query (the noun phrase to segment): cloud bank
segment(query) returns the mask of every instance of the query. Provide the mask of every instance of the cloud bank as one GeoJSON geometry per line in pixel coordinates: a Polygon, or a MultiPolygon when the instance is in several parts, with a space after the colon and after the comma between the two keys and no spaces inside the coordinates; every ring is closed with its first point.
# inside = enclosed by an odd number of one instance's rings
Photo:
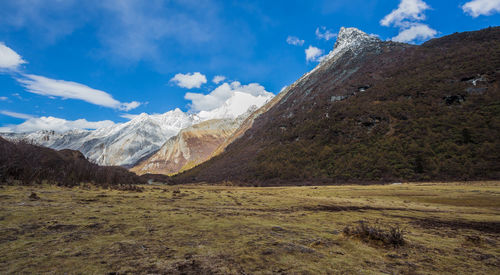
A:
{"type": "Polygon", "coordinates": [[[393,41],[400,42],[406,42],[418,40],[426,40],[434,37],[437,35],[437,31],[424,24],[415,24],[410,27],[410,28],[402,30],[397,36],[392,38],[393,41]]]}
{"type": "Polygon", "coordinates": [[[323,50],[313,46],[309,46],[305,51],[306,57],[306,61],[315,61],[317,62],[321,60],[323,54],[323,50]]]}
{"type": "Polygon", "coordinates": [[[383,18],[379,23],[383,26],[391,26],[399,28],[400,30],[399,34],[391,39],[391,40],[399,42],[412,42],[416,40],[424,40],[435,37],[437,35],[437,31],[420,22],[426,19],[425,11],[432,8],[422,0],[401,0],[401,1],[397,8],[383,18]]]}
{"type": "Polygon", "coordinates": [[[6,46],[3,42],[0,42],[0,70],[2,69],[11,70],[15,70],[17,69],[19,65],[26,63],[26,61],[22,59],[20,55],[10,48],[6,46]]]}
{"type": "Polygon", "coordinates": [[[16,118],[25,119],[29,119],[34,118],[34,116],[27,114],[20,113],[8,111],[6,110],[2,110],[0,113],[1,114],[12,117],[16,118]]]}
{"type": "Polygon", "coordinates": [[[109,94],[103,91],[91,88],[82,84],[70,81],[52,79],[41,76],[29,74],[24,74],[16,80],[29,92],[41,95],[55,97],[60,97],[64,99],[68,98],[82,100],[97,105],[105,107],[127,111],[138,107],[140,103],[135,101],[128,103],[123,103],[115,99],[109,94]]]}
{"type": "Polygon", "coordinates": [[[54,117],[50,116],[47,117],[43,116],[37,118],[33,117],[29,118],[24,122],[18,125],[9,125],[5,127],[0,127],[0,132],[31,132],[41,130],[52,130],[62,132],[70,130],[81,129],[94,129],[112,126],[114,122],[107,120],[94,122],[90,122],[85,119],[80,119],[72,121],[54,117]]]}
{"type": "Polygon", "coordinates": [[[301,46],[303,45],[305,41],[298,38],[299,37],[293,36],[288,36],[286,42],[288,43],[286,44],[297,46],[301,46]]]}
{"type": "Polygon", "coordinates": [[[477,17],[481,15],[485,15],[486,16],[491,15],[495,13],[500,13],[500,0],[475,0],[468,2],[462,6],[463,11],[469,15],[473,17],[477,17]]]}
{"type": "Polygon", "coordinates": [[[221,75],[216,75],[218,76],[215,76],[212,80],[213,83],[218,84],[226,79],[226,77],[221,75]]]}
{"type": "Polygon", "coordinates": [[[326,27],[322,26],[321,28],[317,28],[315,32],[316,37],[319,39],[323,39],[327,41],[333,38],[337,37],[337,34],[332,32],[331,31],[326,29],[326,27]]]}
{"type": "MultiPolygon", "coordinates": [[[[128,102],[121,102],[115,99],[109,94],[103,91],[98,90],[79,83],[69,81],[52,79],[37,75],[20,73],[16,79],[28,92],[51,97],[60,97],[64,99],[70,98],[82,100],[96,105],[127,111],[134,109],[142,104],[136,101],[128,102]]],[[[0,70],[17,70],[19,65],[26,63],[15,51],[0,42],[0,70]]],[[[7,100],[7,97],[1,97],[1,100],[7,100]]],[[[20,98],[19,94],[12,94],[16,95],[20,98]]]]}
{"type": "Polygon", "coordinates": [[[210,111],[223,106],[226,101],[232,97],[237,93],[242,93],[250,95],[254,97],[263,96],[273,96],[273,94],[267,91],[266,91],[264,87],[257,83],[251,83],[247,85],[241,85],[241,83],[237,81],[230,83],[224,83],[219,86],[208,94],[194,93],[186,93],[185,98],[186,99],[191,101],[190,105],[190,111],[195,112],[210,111]]]}
{"type": "Polygon", "coordinates": [[[200,88],[202,84],[203,84],[207,83],[207,79],[206,76],[198,72],[194,72],[196,73],[189,73],[185,74],[179,73],[174,76],[170,81],[174,83],[178,86],[184,88],[190,89],[195,88],[200,88]]]}

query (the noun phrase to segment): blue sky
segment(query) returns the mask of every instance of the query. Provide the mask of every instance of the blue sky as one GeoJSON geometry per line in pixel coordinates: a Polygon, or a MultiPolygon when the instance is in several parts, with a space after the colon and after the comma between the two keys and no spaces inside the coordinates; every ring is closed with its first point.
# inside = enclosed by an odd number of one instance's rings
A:
{"type": "Polygon", "coordinates": [[[431,38],[458,32],[475,30],[500,25],[500,0],[404,0],[230,1],[190,0],[174,1],[66,0],[0,0],[0,127],[22,123],[26,120],[51,116],[67,121],[82,119],[91,122],[105,121],[122,122],[129,120],[127,114],[160,113],[177,108],[186,111],[196,111],[191,106],[204,106],[185,94],[208,94],[224,82],[240,81],[241,85],[256,83],[275,94],[315,66],[322,55],[328,53],[334,47],[335,35],[342,26],[359,28],[367,33],[378,35],[382,40],[390,39],[419,44],[431,38]],[[211,80],[216,76],[224,76],[225,80],[215,83],[211,80]]]}

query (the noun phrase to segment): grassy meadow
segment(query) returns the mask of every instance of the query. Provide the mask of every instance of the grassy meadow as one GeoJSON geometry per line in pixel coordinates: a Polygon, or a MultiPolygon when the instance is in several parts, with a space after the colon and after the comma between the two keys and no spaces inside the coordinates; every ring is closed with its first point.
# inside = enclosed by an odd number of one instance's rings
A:
{"type": "Polygon", "coordinates": [[[442,274],[500,274],[500,182],[416,183],[395,185],[359,186],[280,187],[272,188],[190,185],[178,186],[146,185],[143,192],[109,190],[88,186],[68,188],[45,185],[35,186],[0,186],[0,273],[61,273],[102,274],[108,273],[189,274],[442,274]],[[371,235],[372,231],[388,235],[391,228],[402,230],[404,243],[396,245],[371,235]],[[361,223],[371,231],[367,235],[352,233],[361,223]]]}

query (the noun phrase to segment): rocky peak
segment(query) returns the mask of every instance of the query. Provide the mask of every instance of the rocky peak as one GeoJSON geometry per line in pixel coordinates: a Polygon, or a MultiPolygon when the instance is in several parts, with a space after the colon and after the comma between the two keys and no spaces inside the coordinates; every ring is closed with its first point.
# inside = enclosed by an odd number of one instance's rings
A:
{"type": "Polygon", "coordinates": [[[321,64],[333,58],[338,58],[347,51],[352,50],[355,54],[359,53],[362,49],[375,43],[379,43],[382,41],[380,39],[372,35],[369,35],[356,28],[346,28],[342,27],[339,32],[334,48],[322,61],[321,64]]]}
{"type": "Polygon", "coordinates": [[[363,44],[367,43],[380,42],[380,39],[374,36],[367,34],[360,30],[356,28],[347,28],[341,27],[340,31],[339,31],[336,43],[334,49],[339,48],[351,46],[360,46],[363,44]]]}

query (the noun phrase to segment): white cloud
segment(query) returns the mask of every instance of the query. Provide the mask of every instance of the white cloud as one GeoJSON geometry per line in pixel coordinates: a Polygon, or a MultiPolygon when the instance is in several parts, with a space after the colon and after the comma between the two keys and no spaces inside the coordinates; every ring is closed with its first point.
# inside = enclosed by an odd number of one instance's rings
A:
{"type": "Polygon", "coordinates": [[[320,61],[323,53],[323,50],[313,46],[309,46],[305,51],[306,57],[306,61],[320,61]]]}
{"type": "Polygon", "coordinates": [[[299,37],[292,36],[288,36],[286,42],[291,45],[300,46],[302,46],[303,45],[305,41],[298,38],[299,37]]]}
{"type": "Polygon", "coordinates": [[[138,116],[140,115],[136,114],[121,114],[120,117],[125,118],[131,120],[137,117],[138,116]]]}
{"type": "Polygon", "coordinates": [[[21,100],[23,99],[19,93],[14,93],[11,95],[21,100]]]}
{"type": "Polygon", "coordinates": [[[332,33],[331,31],[326,29],[326,27],[322,26],[321,28],[317,28],[315,32],[317,38],[320,39],[324,39],[328,41],[329,40],[336,37],[337,35],[336,33],[332,33]]]}
{"type": "Polygon", "coordinates": [[[16,70],[19,65],[26,63],[19,54],[18,55],[15,51],[8,47],[2,42],[0,42],[0,69],[16,70]]]}
{"type": "Polygon", "coordinates": [[[424,24],[415,24],[409,28],[401,31],[397,36],[392,38],[393,41],[400,42],[410,42],[416,40],[426,40],[435,37],[437,33],[437,31],[424,24]]]}
{"type": "Polygon", "coordinates": [[[128,111],[137,107],[141,104],[135,101],[128,103],[123,103],[115,99],[109,94],[103,91],[94,89],[79,83],[68,81],[51,79],[41,76],[28,74],[24,74],[22,78],[18,78],[17,81],[21,83],[25,87],[28,92],[51,97],[56,97],[76,99],[82,100],[96,105],[128,111]]]}
{"type": "Polygon", "coordinates": [[[0,101],[4,101],[8,100],[8,97],[2,96],[0,97],[0,101]]]}
{"type": "Polygon", "coordinates": [[[213,83],[218,84],[226,79],[226,77],[221,75],[216,75],[218,76],[215,76],[212,80],[213,83]]]}
{"type": "Polygon", "coordinates": [[[133,102],[126,103],[122,103],[121,107],[119,109],[126,111],[128,111],[136,108],[140,106],[141,104],[142,103],[135,101],[131,101],[133,102]]]}
{"type": "Polygon", "coordinates": [[[29,119],[34,118],[34,116],[27,114],[20,113],[8,111],[6,110],[2,110],[0,113],[1,114],[12,117],[16,118],[25,119],[29,119]]]}
{"type": "Polygon", "coordinates": [[[490,15],[494,13],[499,13],[500,11],[500,0],[475,0],[468,2],[462,6],[463,11],[473,17],[477,17],[481,15],[485,15],[486,16],[490,15]]]}
{"type": "Polygon", "coordinates": [[[0,127],[0,133],[11,133],[12,131],[13,130],[9,127],[0,127]]]}
{"type": "Polygon", "coordinates": [[[185,98],[186,99],[191,101],[190,107],[190,111],[195,112],[206,111],[210,111],[222,106],[227,100],[234,96],[236,92],[243,93],[251,95],[255,97],[262,96],[268,96],[273,94],[268,92],[267,92],[264,87],[257,83],[252,83],[247,85],[243,85],[239,82],[235,81],[230,84],[224,83],[218,87],[208,94],[194,93],[186,93],[185,98]]]}
{"type": "Polygon", "coordinates": [[[393,10],[390,14],[386,15],[379,23],[383,26],[388,26],[392,25],[402,27],[408,27],[410,21],[420,21],[425,20],[425,16],[424,11],[431,8],[422,0],[401,0],[401,1],[397,9],[393,10]]]}
{"type": "Polygon", "coordinates": [[[31,118],[27,119],[24,123],[17,125],[8,125],[4,127],[1,127],[0,131],[7,132],[31,132],[41,130],[52,130],[60,132],[77,129],[94,129],[112,126],[114,122],[107,120],[94,122],[90,122],[85,119],[80,119],[72,121],[54,117],[51,116],[47,117],[43,116],[38,118],[31,118]]]}
{"type": "Polygon", "coordinates": [[[196,73],[189,73],[185,74],[179,73],[174,76],[170,81],[173,82],[180,87],[189,89],[196,88],[200,88],[202,84],[203,84],[207,83],[207,79],[206,76],[198,72],[194,72],[196,73]]]}
{"type": "Polygon", "coordinates": [[[425,11],[432,8],[422,0],[401,0],[401,1],[397,9],[393,10],[390,14],[386,15],[379,23],[383,26],[393,26],[399,28],[400,30],[398,35],[392,38],[393,41],[402,42],[412,42],[416,40],[424,40],[435,37],[437,35],[437,31],[420,22],[426,19],[425,11]]]}

